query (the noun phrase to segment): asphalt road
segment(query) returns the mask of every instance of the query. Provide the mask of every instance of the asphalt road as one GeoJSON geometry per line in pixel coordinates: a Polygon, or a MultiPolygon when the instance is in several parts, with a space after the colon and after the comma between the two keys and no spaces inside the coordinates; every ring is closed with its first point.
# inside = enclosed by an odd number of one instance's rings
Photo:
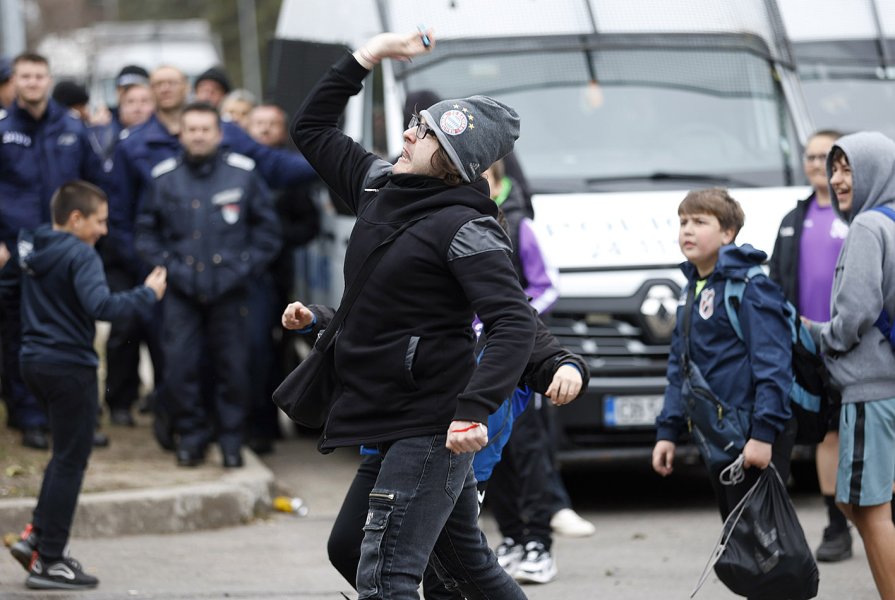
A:
{"type": "MultiPolygon", "coordinates": [[[[267,461],[283,487],[306,501],[311,513],[303,518],[280,514],[232,529],[159,536],[136,536],[107,539],[74,539],[71,553],[102,580],[99,589],[89,592],[44,594],[27,591],[23,585],[24,573],[11,558],[0,560],[0,598],[7,600],[48,598],[107,599],[208,599],[212,598],[332,600],[355,595],[326,560],[325,547],[329,529],[358,458],[344,450],[324,457],[314,451],[313,440],[299,439],[280,445],[277,453],[267,461]]],[[[554,546],[560,574],[552,584],[524,588],[532,600],[609,599],[688,599],[721,529],[707,482],[695,471],[683,471],[664,481],[643,468],[612,472],[590,469],[566,474],[577,510],[597,525],[597,535],[584,539],[558,538],[554,546]]],[[[860,541],[856,540],[855,557],[840,564],[821,565],[821,599],[871,600],[877,597],[860,541]]],[[[812,494],[797,494],[794,501],[811,546],[818,544],[824,523],[823,503],[812,494]]],[[[713,575],[695,598],[706,600],[735,599],[713,575]]],[[[493,545],[499,540],[492,521],[486,513],[482,523],[493,545]]]]}

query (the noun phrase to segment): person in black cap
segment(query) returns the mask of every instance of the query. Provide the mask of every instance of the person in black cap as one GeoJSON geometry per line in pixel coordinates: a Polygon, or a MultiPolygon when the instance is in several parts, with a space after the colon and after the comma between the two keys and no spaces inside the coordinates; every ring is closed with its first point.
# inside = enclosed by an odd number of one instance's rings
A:
{"type": "Polygon", "coordinates": [[[89,124],[90,118],[90,112],[88,107],[89,95],[85,87],[77,82],[69,80],[64,80],[57,83],[53,89],[52,98],[61,105],[76,112],[79,117],[85,124],[89,124]]]}
{"type": "Polygon", "coordinates": [[[216,108],[219,108],[222,101],[227,94],[231,92],[232,88],[228,75],[221,67],[212,67],[199,75],[196,79],[194,85],[194,96],[195,101],[207,102],[216,108]]]}
{"type": "MultiPolygon", "coordinates": [[[[394,165],[380,159],[339,130],[338,121],[349,99],[362,89],[362,82],[382,58],[406,59],[428,52],[435,45],[431,30],[424,33],[376,35],[354,53],[339,60],[316,86],[292,122],[292,139],[321,177],[358,217],[347,247],[344,270],[348,290],[364,267],[366,257],[393,234],[399,234],[381,255],[336,335],[333,374],[339,381],[319,446],[324,453],[342,446],[376,447],[383,459],[369,503],[357,577],[360,598],[415,598],[431,554],[437,571],[455,581],[466,596],[516,600],[527,596],[500,566],[479,529],[476,481],[471,469],[473,454],[489,443],[488,418],[514,390],[533,347],[536,321],[510,261],[511,243],[496,220],[498,211],[481,172],[511,151],[519,134],[519,117],[512,108],[485,95],[439,102],[413,116],[403,135],[403,153],[394,165]],[[487,348],[476,367],[471,323],[477,314],[489,336],[487,348]]],[[[334,316],[332,308],[295,302],[287,307],[282,319],[284,327],[316,335],[334,316]]]]}

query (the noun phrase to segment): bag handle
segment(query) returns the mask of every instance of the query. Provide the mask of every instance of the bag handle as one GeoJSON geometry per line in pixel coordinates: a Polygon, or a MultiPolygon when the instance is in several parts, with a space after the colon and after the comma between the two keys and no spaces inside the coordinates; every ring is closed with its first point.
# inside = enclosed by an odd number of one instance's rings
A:
{"type": "MultiPolygon", "coordinates": [[[[722,526],[722,531],[716,544],[715,549],[709,559],[690,597],[694,597],[704,584],[713,568],[723,554],[739,520],[745,510],[747,502],[754,494],[759,485],[765,477],[776,477],[780,484],[784,485],[778,471],[772,461],[730,513],[722,526]],[[773,474],[766,474],[771,470],[773,474]]],[[[743,480],[742,474],[744,457],[741,453],[738,459],[722,472],[719,478],[722,485],[736,485],[743,480]],[[730,470],[726,477],[724,472],[730,470]]]]}
{"type": "Polygon", "coordinates": [[[389,245],[407,229],[429,215],[425,215],[405,223],[374,248],[372,252],[368,255],[355,278],[347,288],[336,312],[330,322],[324,330],[320,332],[314,346],[320,350],[325,350],[330,342],[338,331],[348,312],[358,296],[368,278],[384,254],[389,245]]]}

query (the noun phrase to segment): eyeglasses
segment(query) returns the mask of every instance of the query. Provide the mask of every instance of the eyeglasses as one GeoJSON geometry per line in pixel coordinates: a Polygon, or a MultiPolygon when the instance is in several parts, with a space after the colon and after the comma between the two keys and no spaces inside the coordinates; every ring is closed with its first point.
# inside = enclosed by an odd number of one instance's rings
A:
{"type": "Polygon", "coordinates": [[[416,128],[416,135],[417,139],[422,140],[430,133],[434,134],[434,130],[421,120],[421,118],[419,114],[414,113],[408,125],[408,129],[416,128]]]}
{"type": "Polygon", "coordinates": [[[803,155],[803,158],[806,163],[810,163],[818,161],[822,161],[825,162],[828,155],[826,152],[821,154],[807,154],[803,155]]]}

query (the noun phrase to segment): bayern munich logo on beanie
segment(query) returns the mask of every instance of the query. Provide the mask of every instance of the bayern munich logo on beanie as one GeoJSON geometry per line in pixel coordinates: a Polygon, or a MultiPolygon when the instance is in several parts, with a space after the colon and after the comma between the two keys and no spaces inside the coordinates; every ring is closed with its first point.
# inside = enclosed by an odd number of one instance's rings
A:
{"type": "Polygon", "coordinates": [[[439,121],[439,128],[445,133],[452,136],[460,135],[467,129],[469,122],[464,111],[458,110],[458,105],[454,105],[455,109],[446,111],[441,117],[439,121]]]}

